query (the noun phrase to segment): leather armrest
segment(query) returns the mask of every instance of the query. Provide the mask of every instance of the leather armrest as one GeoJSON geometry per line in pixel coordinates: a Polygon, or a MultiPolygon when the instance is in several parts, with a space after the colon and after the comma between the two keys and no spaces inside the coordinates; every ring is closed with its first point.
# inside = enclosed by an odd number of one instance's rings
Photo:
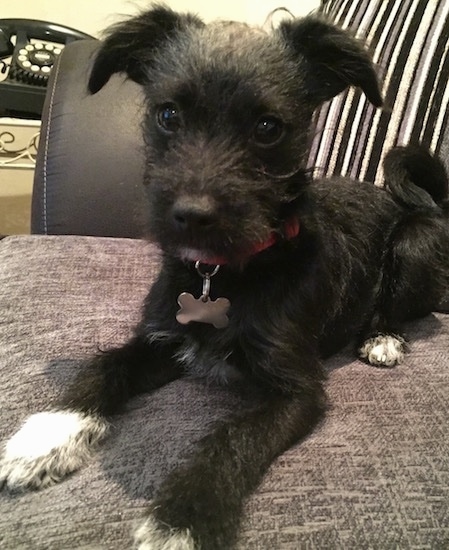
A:
{"type": "Polygon", "coordinates": [[[87,92],[87,82],[91,61],[100,43],[96,40],[76,41],[67,46],[52,72],[45,101],[33,193],[31,229],[32,233],[55,234],[68,234],[123,237],[140,237],[144,232],[144,214],[145,202],[142,182],[144,162],[140,125],[144,107],[142,91],[138,85],[120,75],[114,75],[106,86],[94,96],[87,92]]]}

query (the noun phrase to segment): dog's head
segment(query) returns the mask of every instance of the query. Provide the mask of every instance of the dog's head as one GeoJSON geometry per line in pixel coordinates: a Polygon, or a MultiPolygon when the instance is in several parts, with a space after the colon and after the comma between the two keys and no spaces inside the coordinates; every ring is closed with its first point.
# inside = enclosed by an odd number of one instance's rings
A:
{"type": "Polygon", "coordinates": [[[320,105],[350,86],[360,87],[371,103],[379,107],[382,102],[377,80],[369,55],[359,43],[343,31],[316,17],[287,21],[270,33],[240,23],[224,22],[205,25],[197,16],[180,14],[160,6],[114,27],[100,49],[94,62],[89,83],[91,93],[99,92],[114,72],[123,72],[143,86],[147,103],[143,129],[147,159],[145,183],[148,188],[150,232],[166,252],[207,262],[241,260],[272,240],[274,234],[294,234],[297,224],[292,220],[306,182],[304,167],[313,112],[320,105]]]}

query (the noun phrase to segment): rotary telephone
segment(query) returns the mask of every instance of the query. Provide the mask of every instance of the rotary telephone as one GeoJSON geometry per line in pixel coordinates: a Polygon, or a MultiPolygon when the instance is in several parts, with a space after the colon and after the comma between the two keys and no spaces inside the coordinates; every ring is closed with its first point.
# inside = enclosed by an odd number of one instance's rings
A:
{"type": "Polygon", "coordinates": [[[92,39],[93,37],[74,29],[47,22],[37,20],[15,19],[0,19],[0,116],[9,116],[21,118],[40,118],[42,111],[49,76],[53,67],[66,44],[78,39],[92,39]]]}

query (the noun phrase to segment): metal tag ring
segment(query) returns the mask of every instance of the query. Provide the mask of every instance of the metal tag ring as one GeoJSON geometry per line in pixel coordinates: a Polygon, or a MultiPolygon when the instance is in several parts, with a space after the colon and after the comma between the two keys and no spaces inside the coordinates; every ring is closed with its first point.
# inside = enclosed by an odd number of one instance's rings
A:
{"type": "Polygon", "coordinates": [[[199,275],[203,278],[208,278],[212,277],[217,274],[220,268],[220,265],[216,265],[212,272],[208,273],[210,272],[203,273],[200,268],[201,264],[202,263],[198,260],[195,264],[195,268],[199,275]]]}

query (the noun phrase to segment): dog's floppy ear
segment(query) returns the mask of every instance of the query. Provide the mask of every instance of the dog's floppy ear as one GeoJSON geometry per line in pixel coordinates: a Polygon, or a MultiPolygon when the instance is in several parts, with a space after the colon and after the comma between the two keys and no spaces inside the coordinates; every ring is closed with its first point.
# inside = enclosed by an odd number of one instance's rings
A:
{"type": "Polygon", "coordinates": [[[162,5],[157,5],[152,9],[126,21],[117,24],[111,27],[107,36],[99,50],[94,61],[88,84],[89,91],[93,94],[97,92],[106,84],[113,73],[124,72],[133,80],[140,84],[145,83],[144,63],[149,61],[153,52],[159,45],[179,31],[191,25],[198,26],[204,26],[203,22],[195,16],[190,14],[180,14],[162,5]]]}
{"type": "Polygon", "coordinates": [[[360,87],[370,102],[377,107],[381,106],[383,102],[376,74],[370,56],[360,42],[344,31],[318,17],[310,16],[302,19],[282,22],[279,27],[280,34],[296,57],[300,56],[305,64],[306,76],[306,85],[311,101],[315,101],[316,106],[332,98],[350,86],[360,87]]]}

